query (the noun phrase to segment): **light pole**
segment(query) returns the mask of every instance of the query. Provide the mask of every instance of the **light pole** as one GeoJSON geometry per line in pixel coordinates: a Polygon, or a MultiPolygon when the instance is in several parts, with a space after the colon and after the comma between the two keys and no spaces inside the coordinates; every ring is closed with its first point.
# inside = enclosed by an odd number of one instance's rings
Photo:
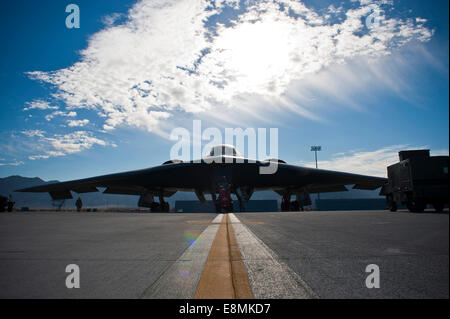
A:
{"type": "MultiPolygon", "coordinates": [[[[321,151],[321,146],[311,146],[311,151],[314,151],[315,153],[315,158],[316,170],[318,167],[317,156],[317,152],[320,151],[321,151]]],[[[320,193],[318,193],[318,200],[320,200],[320,193]]]]}

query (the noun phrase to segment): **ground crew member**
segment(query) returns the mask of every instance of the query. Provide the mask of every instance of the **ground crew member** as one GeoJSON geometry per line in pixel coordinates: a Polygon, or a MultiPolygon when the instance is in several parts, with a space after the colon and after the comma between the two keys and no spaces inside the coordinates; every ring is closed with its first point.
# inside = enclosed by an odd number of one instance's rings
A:
{"type": "Polygon", "coordinates": [[[77,211],[80,212],[82,208],[82,201],[80,197],[79,196],[76,202],[77,211]]]}
{"type": "Polygon", "coordinates": [[[12,195],[10,194],[8,199],[7,206],[7,210],[8,212],[12,212],[13,210],[14,205],[15,203],[12,198],[12,195]]]}
{"type": "Polygon", "coordinates": [[[220,213],[225,208],[225,212],[229,212],[233,211],[233,204],[231,196],[231,185],[227,183],[226,184],[226,179],[227,178],[223,177],[223,182],[219,187],[219,194],[218,199],[220,207],[220,213]]]}

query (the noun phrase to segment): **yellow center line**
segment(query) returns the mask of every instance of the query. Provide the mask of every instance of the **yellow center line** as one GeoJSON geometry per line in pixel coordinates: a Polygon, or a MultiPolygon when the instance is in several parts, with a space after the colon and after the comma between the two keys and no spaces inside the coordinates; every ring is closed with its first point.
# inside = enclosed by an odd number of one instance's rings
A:
{"type": "MultiPolygon", "coordinates": [[[[222,222],[202,222],[186,221],[185,224],[194,225],[220,225],[224,223],[222,222]]],[[[251,224],[249,225],[256,224],[268,224],[265,222],[261,222],[255,221],[257,222],[243,222],[238,224],[251,224]]],[[[229,224],[233,224],[230,220],[229,224]]]]}
{"type": "Polygon", "coordinates": [[[253,298],[246,270],[242,260],[240,252],[232,225],[226,213],[223,217],[213,243],[195,295],[195,299],[222,299],[245,298],[253,298]]]}
{"type": "Polygon", "coordinates": [[[240,251],[234,231],[234,230],[227,214],[227,218],[228,240],[230,256],[230,260],[232,272],[233,285],[236,299],[253,299],[253,296],[249,282],[246,269],[242,259],[240,251]]]}

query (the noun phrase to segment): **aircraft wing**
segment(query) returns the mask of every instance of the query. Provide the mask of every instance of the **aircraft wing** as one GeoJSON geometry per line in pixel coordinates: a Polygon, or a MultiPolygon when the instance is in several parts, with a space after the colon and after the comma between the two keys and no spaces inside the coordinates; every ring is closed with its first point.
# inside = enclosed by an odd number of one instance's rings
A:
{"type": "Polygon", "coordinates": [[[172,195],[178,190],[192,190],[187,181],[191,176],[192,169],[189,168],[193,163],[175,163],[171,164],[166,164],[150,168],[100,176],[64,182],[55,183],[21,189],[16,192],[48,192],[54,200],[64,199],[68,199],[72,198],[71,191],[79,193],[98,192],[98,187],[102,188],[106,188],[102,193],[110,194],[141,195],[149,191],[158,194],[163,191],[164,196],[168,197],[172,195]],[[168,178],[171,176],[180,176],[177,178],[168,178]]]}
{"type": "Polygon", "coordinates": [[[349,185],[353,184],[353,189],[368,190],[374,190],[381,187],[387,183],[387,179],[385,178],[363,175],[341,172],[325,170],[319,170],[318,175],[322,176],[330,182],[324,181],[320,183],[312,183],[308,185],[309,193],[332,192],[345,191],[345,185],[349,185]]]}
{"type": "Polygon", "coordinates": [[[289,189],[294,191],[297,189],[305,189],[310,193],[319,193],[334,192],[347,191],[346,185],[353,185],[353,189],[370,190],[374,190],[381,187],[387,183],[387,179],[385,178],[343,172],[319,169],[303,167],[286,164],[279,164],[278,173],[282,176],[286,176],[282,178],[286,183],[286,187],[283,189],[289,189]],[[293,180],[290,182],[287,180],[293,180]]]}
{"type": "Polygon", "coordinates": [[[167,163],[156,167],[83,179],[44,185],[17,190],[21,192],[48,192],[54,200],[72,198],[71,191],[79,193],[98,192],[98,187],[105,188],[104,193],[111,194],[143,195],[147,193],[169,197],[177,191],[198,191],[207,193],[211,191],[211,187],[217,177],[223,175],[227,175],[228,181],[236,187],[249,186],[256,190],[272,190],[282,193],[286,191],[294,192],[306,189],[309,193],[347,191],[345,185],[353,184],[355,189],[363,189],[374,190],[387,183],[387,178],[369,176],[297,166],[279,162],[277,170],[274,174],[260,174],[259,169],[263,166],[267,166],[268,162],[260,161],[252,162],[246,159],[243,163],[217,163],[211,164],[200,162],[167,163]]]}
{"type": "Polygon", "coordinates": [[[387,183],[387,179],[380,178],[379,181],[373,177],[369,176],[361,176],[357,178],[353,177],[349,177],[350,180],[344,181],[340,184],[330,183],[331,184],[325,183],[319,184],[315,183],[309,184],[306,188],[309,193],[320,193],[335,192],[348,191],[348,189],[345,185],[353,185],[352,189],[369,190],[374,190],[381,187],[387,183]]]}

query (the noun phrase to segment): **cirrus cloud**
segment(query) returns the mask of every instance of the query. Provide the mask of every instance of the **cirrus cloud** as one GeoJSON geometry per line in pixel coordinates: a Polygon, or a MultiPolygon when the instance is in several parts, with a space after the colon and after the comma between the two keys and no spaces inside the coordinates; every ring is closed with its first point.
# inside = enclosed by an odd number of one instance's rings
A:
{"type": "Polygon", "coordinates": [[[0,166],[18,166],[24,164],[24,162],[22,161],[6,162],[1,162],[0,160],[0,166]]]}
{"type": "MultiPolygon", "coordinates": [[[[368,30],[364,23],[366,17],[371,14],[373,1],[362,1],[358,4],[353,3],[345,8],[330,6],[324,15],[299,2],[291,0],[265,1],[249,1],[244,8],[226,23],[217,23],[215,18],[222,17],[225,8],[234,9],[239,5],[239,1],[169,0],[141,0],[130,9],[124,22],[114,25],[115,20],[108,20],[107,27],[91,36],[87,48],[82,51],[80,60],[68,68],[50,72],[35,71],[28,74],[31,78],[51,84],[55,90],[53,96],[72,110],[85,108],[97,111],[103,130],[112,130],[120,126],[134,127],[161,134],[165,122],[176,121],[178,114],[188,113],[201,115],[224,114],[223,110],[241,111],[240,102],[250,96],[256,101],[269,100],[268,105],[278,103],[278,111],[288,111],[315,120],[320,120],[314,112],[288,98],[286,94],[291,84],[330,66],[344,64],[350,60],[359,58],[376,59],[390,54],[396,49],[411,41],[426,42],[432,37],[432,31],[424,26],[425,20],[419,17],[411,18],[384,16],[379,27],[368,30]],[[334,19],[338,14],[342,19],[334,19]]],[[[246,104],[246,114],[258,114],[266,106],[251,102],[246,104]]],[[[63,115],[57,111],[47,116],[49,121],[56,115],[63,115]]]]}
{"type": "Polygon", "coordinates": [[[56,134],[51,137],[47,137],[42,135],[35,135],[37,138],[36,142],[39,143],[42,154],[32,155],[28,156],[29,160],[46,159],[52,157],[64,156],[70,154],[78,153],[91,148],[96,145],[103,146],[109,145],[109,143],[103,140],[93,136],[92,132],[84,131],[76,131],[68,134],[56,134]]]}

